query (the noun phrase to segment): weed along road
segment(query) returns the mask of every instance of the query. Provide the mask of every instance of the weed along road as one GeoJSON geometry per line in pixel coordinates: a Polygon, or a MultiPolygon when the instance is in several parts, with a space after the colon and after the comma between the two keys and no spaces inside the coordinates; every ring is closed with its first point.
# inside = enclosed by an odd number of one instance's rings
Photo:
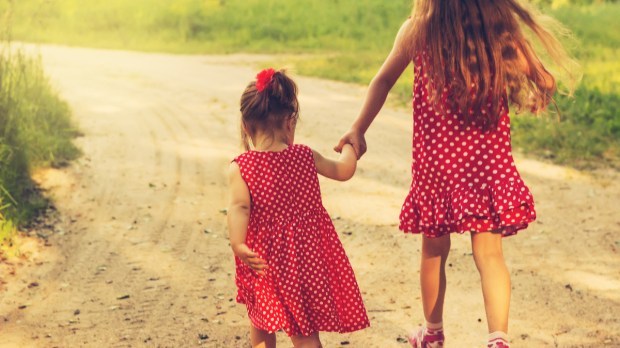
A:
{"type": "MultiPolygon", "coordinates": [[[[240,150],[238,101],[245,86],[274,57],[254,56],[193,56],[154,54],[47,46],[26,46],[27,51],[40,54],[52,82],[70,106],[82,134],[76,141],[84,155],[66,168],[38,171],[36,178],[54,200],[60,214],[55,233],[33,250],[29,261],[24,261],[0,294],[0,347],[248,347],[248,324],[244,306],[235,304],[234,265],[225,223],[227,165],[240,150]]],[[[619,346],[620,276],[618,272],[620,220],[616,199],[620,196],[620,179],[616,172],[584,173],[517,156],[517,165],[537,199],[538,221],[525,231],[503,242],[513,284],[511,334],[517,347],[619,346]]],[[[321,179],[323,197],[356,273],[371,320],[371,328],[356,334],[322,334],[325,347],[405,347],[402,337],[422,321],[418,281],[419,237],[402,235],[397,228],[398,214],[410,182],[411,114],[408,108],[385,107],[366,137],[370,150],[360,163],[355,178],[342,184],[321,179]]],[[[301,116],[296,139],[327,155],[358,112],[365,92],[364,87],[298,76],[301,116]]],[[[451,346],[466,347],[481,346],[487,328],[478,277],[471,255],[468,236],[454,236],[448,271],[445,326],[451,346]]],[[[291,346],[283,332],[278,339],[283,347],[291,346]]]]}

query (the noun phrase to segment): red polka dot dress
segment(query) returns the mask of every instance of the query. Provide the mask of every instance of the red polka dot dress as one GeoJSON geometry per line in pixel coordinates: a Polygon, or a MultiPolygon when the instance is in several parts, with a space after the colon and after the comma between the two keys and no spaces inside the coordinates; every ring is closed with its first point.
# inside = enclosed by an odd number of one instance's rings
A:
{"type": "Polygon", "coordinates": [[[401,210],[400,219],[400,230],[410,233],[422,233],[428,237],[438,237],[448,233],[499,231],[505,236],[512,235],[525,228],[536,219],[533,197],[517,171],[511,152],[510,135],[510,121],[507,105],[502,106],[498,128],[483,133],[475,124],[466,127],[458,111],[447,108],[441,114],[430,105],[426,87],[427,77],[424,72],[422,57],[415,59],[413,106],[414,127],[413,140],[412,184],[401,210]]]}
{"type": "Polygon", "coordinates": [[[236,284],[238,288],[237,301],[246,305],[249,317],[254,327],[270,332],[282,329],[289,335],[309,335],[317,331],[340,332],[350,332],[369,327],[369,322],[354,273],[330,218],[322,204],[319,183],[312,150],[305,145],[292,145],[280,152],[247,152],[234,159],[240,168],[242,177],[247,184],[251,195],[250,217],[246,240],[247,245],[269,264],[265,276],[259,276],[236,257],[236,284]]]}

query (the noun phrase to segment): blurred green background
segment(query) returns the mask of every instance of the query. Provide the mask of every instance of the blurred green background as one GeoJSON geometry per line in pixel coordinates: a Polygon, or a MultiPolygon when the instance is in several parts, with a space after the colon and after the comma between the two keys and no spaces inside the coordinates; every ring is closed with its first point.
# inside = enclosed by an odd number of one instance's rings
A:
{"type": "MultiPolygon", "coordinates": [[[[301,74],[363,84],[368,84],[389,51],[398,28],[411,11],[412,2],[408,0],[333,0],[327,1],[305,0],[292,1],[280,0],[107,0],[21,0],[12,2],[12,10],[7,20],[11,22],[11,37],[17,40],[122,49],[184,53],[203,53],[216,54],[242,52],[275,54],[274,64],[290,66],[301,74]]],[[[514,118],[513,146],[525,152],[577,167],[586,167],[604,163],[616,166],[620,155],[620,106],[619,87],[620,77],[618,57],[620,50],[620,5],[615,1],[559,0],[537,0],[536,5],[545,13],[559,20],[573,31],[576,40],[567,41],[567,45],[583,67],[584,77],[573,98],[558,95],[556,99],[561,112],[561,122],[557,123],[557,115],[553,114],[540,118],[519,115],[514,118]]],[[[405,74],[392,93],[398,101],[409,104],[412,74],[405,74]]]]}
{"type": "MultiPolygon", "coordinates": [[[[367,85],[390,50],[396,32],[411,10],[412,0],[259,0],[4,0],[0,0],[0,37],[3,41],[0,59],[0,239],[10,240],[16,226],[25,222],[47,203],[30,180],[30,173],[39,166],[62,163],[80,155],[70,139],[78,134],[70,119],[70,110],[53,89],[44,74],[39,60],[9,49],[9,41],[21,41],[133,50],[199,54],[255,53],[271,54],[273,65],[290,67],[300,74],[367,85]]],[[[530,155],[579,168],[620,167],[620,45],[620,5],[617,1],[569,0],[537,0],[536,4],[542,12],[556,18],[572,30],[575,39],[565,41],[568,48],[581,64],[584,76],[573,97],[557,94],[556,100],[561,113],[560,123],[554,112],[538,117],[519,115],[513,118],[513,147],[530,155]]],[[[393,90],[391,102],[409,107],[413,74],[405,72],[393,90]]]]}

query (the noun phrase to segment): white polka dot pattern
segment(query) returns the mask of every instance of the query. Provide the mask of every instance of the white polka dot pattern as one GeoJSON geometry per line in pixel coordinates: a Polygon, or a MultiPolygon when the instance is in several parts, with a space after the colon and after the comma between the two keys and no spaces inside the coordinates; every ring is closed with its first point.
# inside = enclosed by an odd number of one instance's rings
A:
{"type": "Polygon", "coordinates": [[[330,218],[322,204],[317,173],[311,149],[303,145],[292,145],[280,152],[266,152],[248,151],[235,159],[240,168],[242,176],[249,188],[251,196],[250,220],[246,240],[247,245],[270,265],[265,276],[260,277],[236,257],[236,283],[238,288],[237,301],[246,304],[249,318],[254,326],[265,331],[274,332],[282,328],[289,335],[308,335],[318,331],[347,332],[359,330],[370,325],[353,271],[330,218]]]}
{"type": "Polygon", "coordinates": [[[452,110],[448,107],[441,113],[429,105],[429,98],[426,86],[428,81],[423,69],[423,58],[416,58],[413,98],[414,131],[413,142],[412,184],[401,210],[400,219],[400,230],[411,233],[422,233],[429,237],[436,237],[453,232],[462,233],[468,231],[480,232],[501,230],[505,237],[525,228],[536,218],[533,197],[517,171],[511,152],[510,135],[510,122],[507,105],[502,106],[498,128],[484,132],[474,124],[467,126],[463,120],[460,110],[452,110]]]}

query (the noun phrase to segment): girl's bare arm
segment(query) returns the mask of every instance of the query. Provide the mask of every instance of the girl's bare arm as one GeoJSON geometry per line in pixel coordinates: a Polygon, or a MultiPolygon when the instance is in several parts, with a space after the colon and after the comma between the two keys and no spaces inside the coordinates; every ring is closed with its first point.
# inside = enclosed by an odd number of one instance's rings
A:
{"type": "Polygon", "coordinates": [[[392,49],[380,69],[371,82],[361,110],[357,118],[354,122],[350,130],[341,138],[339,142],[334,148],[335,151],[340,152],[344,144],[348,143],[352,144],[359,158],[366,152],[366,146],[364,136],[365,133],[384,104],[389,92],[403,72],[412,60],[407,53],[404,47],[403,41],[411,25],[411,19],[408,19],[401,27],[397,35],[392,49]]]}
{"type": "Polygon", "coordinates": [[[247,246],[246,242],[247,228],[249,223],[250,207],[251,202],[249,190],[241,175],[240,169],[236,162],[230,164],[229,173],[229,191],[230,199],[227,213],[229,234],[229,238],[233,252],[246,264],[261,275],[267,267],[266,262],[263,260],[247,246]]]}
{"type": "Polygon", "coordinates": [[[321,154],[313,150],[315,164],[318,173],[328,178],[340,181],[344,181],[348,180],[352,177],[356,170],[357,156],[353,148],[350,144],[345,144],[342,149],[340,156],[337,161],[323,157],[321,154]]]}

